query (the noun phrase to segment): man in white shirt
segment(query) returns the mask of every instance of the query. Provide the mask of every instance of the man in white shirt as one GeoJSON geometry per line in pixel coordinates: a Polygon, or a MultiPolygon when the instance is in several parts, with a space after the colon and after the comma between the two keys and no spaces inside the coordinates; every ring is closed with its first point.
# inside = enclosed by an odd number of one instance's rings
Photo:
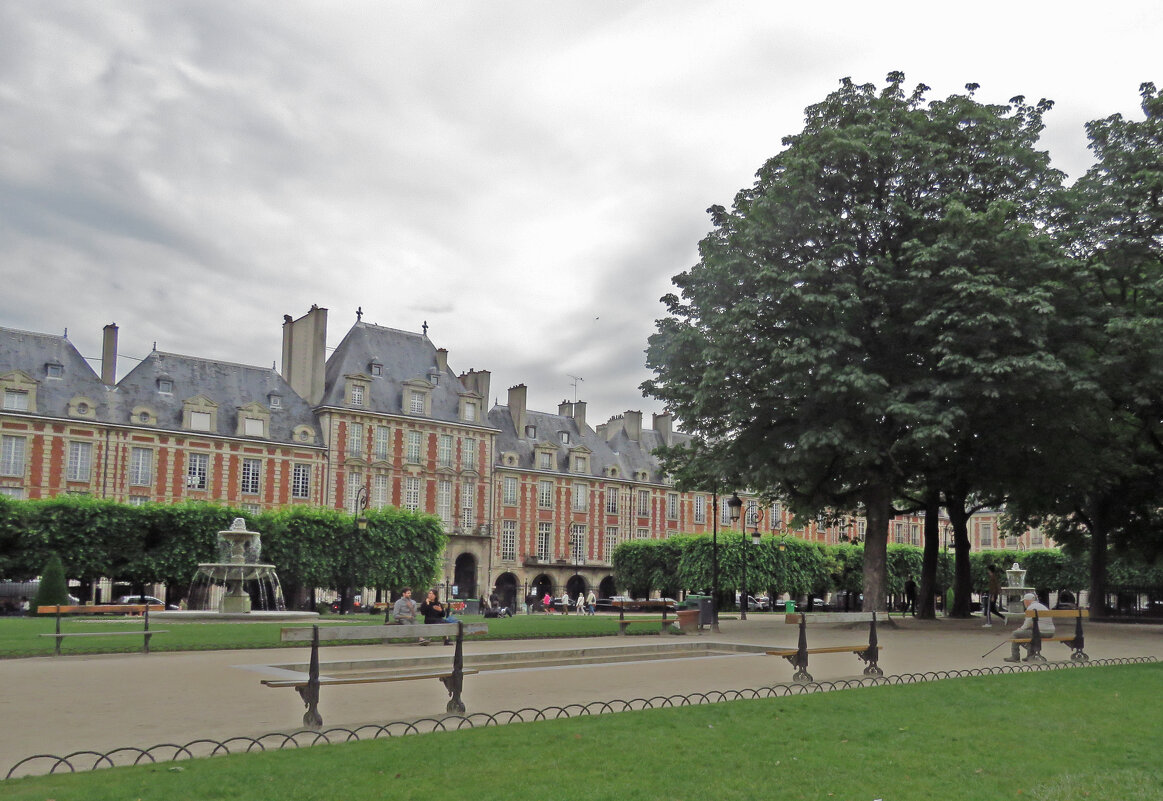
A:
{"type": "MultiPolygon", "coordinates": [[[[1017,640],[1027,640],[1031,638],[1033,631],[1034,617],[1026,616],[1022,625],[1011,634],[1011,656],[1003,660],[1007,662],[1021,662],[1020,647],[1030,648],[1028,642],[1017,642],[1017,640]]],[[[1032,609],[1040,613],[1049,612],[1048,608],[1039,601],[1034,593],[1026,593],[1021,600],[1027,612],[1032,609]]],[[[1044,637],[1054,636],[1054,622],[1053,617],[1038,615],[1039,634],[1044,637]]]]}

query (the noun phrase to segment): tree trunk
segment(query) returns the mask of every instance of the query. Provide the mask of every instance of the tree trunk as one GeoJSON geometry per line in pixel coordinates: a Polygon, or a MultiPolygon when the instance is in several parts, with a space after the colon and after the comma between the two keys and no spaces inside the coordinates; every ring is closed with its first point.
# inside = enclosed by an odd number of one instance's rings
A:
{"type": "Polygon", "coordinates": [[[863,560],[863,610],[882,612],[887,610],[886,580],[887,570],[887,546],[889,523],[892,512],[892,497],[891,488],[886,485],[878,485],[867,488],[863,494],[863,500],[867,523],[863,560]]]}
{"type": "Polygon", "coordinates": [[[1101,617],[1107,613],[1106,597],[1107,573],[1107,546],[1108,534],[1104,500],[1100,499],[1092,505],[1089,516],[1091,539],[1089,565],[1090,569],[1089,602],[1090,614],[1101,617]]]}
{"type": "Polygon", "coordinates": [[[971,617],[971,603],[972,585],[968,528],[969,515],[966,511],[962,497],[949,494],[946,506],[953,530],[955,555],[953,584],[954,594],[954,602],[950,613],[950,617],[965,618],[971,617]]]}
{"type": "Polygon", "coordinates": [[[926,498],[925,507],[924,547],[917,613],[918,618],[932,620],[936,618],[935,599],[938,562],[940,555],[940,523],[939,514],[940,510],[939,495],[932,493],[926,498]]]}

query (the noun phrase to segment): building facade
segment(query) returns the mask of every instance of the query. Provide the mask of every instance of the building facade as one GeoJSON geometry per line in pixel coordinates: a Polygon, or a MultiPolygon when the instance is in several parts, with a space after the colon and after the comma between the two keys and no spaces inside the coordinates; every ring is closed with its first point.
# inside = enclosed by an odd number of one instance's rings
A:
{"type": "MultiPolygon", "coordinates": [[[[663,539],[678,533],[706,533],[731,526],[727,504],[709,493],[679,492],[662,471],[653,450],[682,440],[669,415],[653,415],[648,427],[641,412],[627,411],[593,427],[587,420],[585,402],[563,402],[555,412],[529,410],[525,385],[508,388],[506,403],[488,407],[491,374],[485,370],[451,371],[446,350],[435,347],[427,335],[356,322],[330,356],[326,355],[327,310],[314,306],[301,319],[283,318],[282,371],[153,351],[117,382],[117,327],[106,326],[99,376],[66,337],[0,328],[0,494],[33,499],[78,492],[129,503],[199,500],[228,503],[255,512],[302,502],[351,510],[392,506],[438,515],[451,538],[440,567],[447,593],[469,598],[494,591],[509,604],[531,593],[617,595],[611,560],[616,544],[631,539],[663,539]]],[[[815,521],[794,529],[787,509],[745,497],[748,528],[830,544],[863,539],[862,518],[815,521]]],[[[982,512],[970,521],[973,548],[999,547],[997,512],[982,512]]],[[[924,518],[904,515],[891,522],[890,542],[920,545],[924,518]]],[[[1034,532],[1026,535],[1025,547],[1041,547],[1034,532]]]]}

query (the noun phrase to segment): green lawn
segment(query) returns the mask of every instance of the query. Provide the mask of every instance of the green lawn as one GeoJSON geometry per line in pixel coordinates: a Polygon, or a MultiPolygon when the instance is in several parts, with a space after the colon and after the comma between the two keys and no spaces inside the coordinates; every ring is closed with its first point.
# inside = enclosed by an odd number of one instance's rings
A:
{"type": "MultiPolygon", "coordinates": [[[[164,651],[247,649],[251,648],[302,647],[302,643],[280,643],[279,632],[284,626],[309,624],[176,622],[172,620],[151,620],[151,630],[167,631],[151,638],[151,651],[164,651]]],[[[490,632],[483,637],[490,639],[516,639],[613,635],[617,633],[616,616],[522,615],[510,618],[488,620],[490,632]]],[[[48,655],[53,652],[54,639],[37,635],[56,631],[53,616],[24,617],[0,617],[0,658],[48,655]]],[[[62,648],[62,654],[124,653],[141,650],[141,638],[118,636],[109,638],[93,637],[65,638],[62,648]]],[[[142,629],[141,619],[106,616],[78,616],[62,620],[62,632],[133,631],[142,629]]],[[[323,616],[319,622],[326,625],[377,625],[383,622],[382,616],[363,615],[323,616]]],[[[484,621],[483,616],[464,616],[466,622],[484,621]]],[[[650,630],[641,628],[636,633],[645,634],[650,630]]]]}
{"type": "Polygon", "coordinates": [[[1158,713],[1163,665],[1152,664],[992,676],[850,690],[822,694],[638,712],[394,738],[386,740],[14,780],[2,784],[5,801],[217,801],[379,801],[383,799],[513,799],[609,801],[707,801],[711,799],[846,799],[850,801],[996,801],[1000,799],[1157,801],[1163,781],[1158,749],[1163,723],[1158,713]]]}

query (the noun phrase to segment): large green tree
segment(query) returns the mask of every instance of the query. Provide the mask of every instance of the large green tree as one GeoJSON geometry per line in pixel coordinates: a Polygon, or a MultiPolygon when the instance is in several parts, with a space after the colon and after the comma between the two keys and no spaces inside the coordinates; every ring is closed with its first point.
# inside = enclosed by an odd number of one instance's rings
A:
{"type": "Polygon", "coordinates": [[[845,79],[838,90],[807,110],[804,131],[784,140],[785,149],[764,165],[754,186],[737,194],[732,210],[710,208],[714,229],[700,244],[700,262],[674,279],[681,294],[663,297],[669,313],[650,340],[647,363],[657,376],[642,388],[665,402],[697,439],[713,474],[735,477],[757,491],[784,496],[797,511],[858,510],[868,518],[863,568],[866,609],[883,609],[886,601],[886,544],[894,499],[933,466],[934,455],[948,450],[969,424],[967,400],[1006,404],[1019,381],[1036,387],[1044,375],[1060,376],[1062,366],[1042,350],[1047,336],[1030,323],[1054,318],[1054,249],[1037,227],[1046,197],[1061,181],[1036,144],[1049,103],[982,105],[968,92],[927,103],[923,84],[906,95],[901,73],[892,73],[882,90],[845,79]]]}

